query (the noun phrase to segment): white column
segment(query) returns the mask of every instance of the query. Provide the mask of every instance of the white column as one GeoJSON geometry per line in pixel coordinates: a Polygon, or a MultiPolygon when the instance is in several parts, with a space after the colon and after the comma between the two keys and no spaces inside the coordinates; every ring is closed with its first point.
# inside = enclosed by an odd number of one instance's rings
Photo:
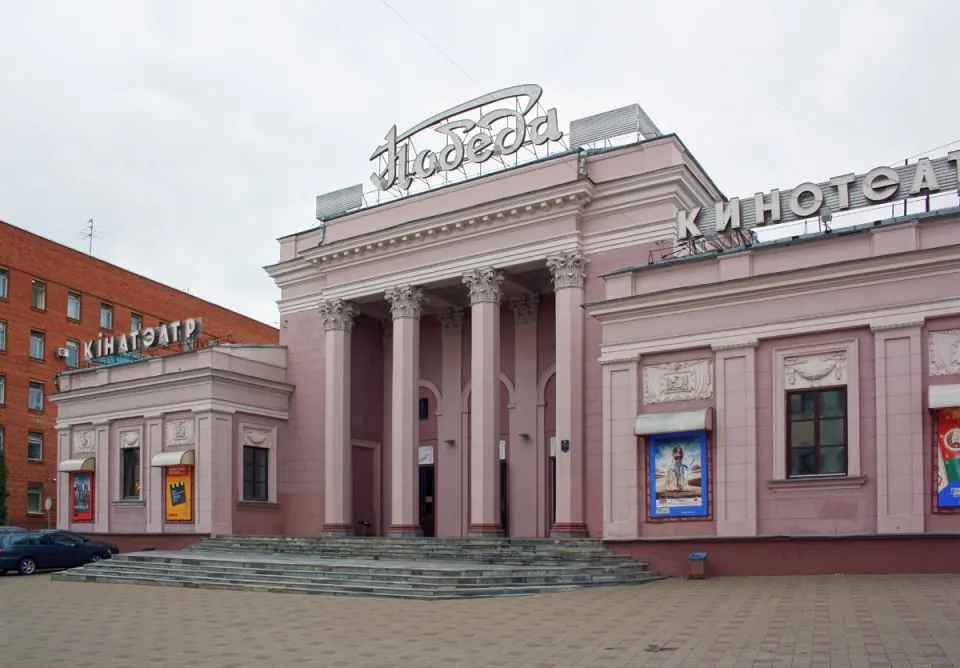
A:
{"type": "Polygon", "coordinates": [[[421,309],[424,296],[420,288],[408,285],[392,288],[384,295],[390,304],[393,321],[392,414],[392,435],[391,480],[392,514],[389,534],[397,536],[418,536],[423,534],[419,522],[419,422],[417,409],[419,393],[419,336],[421,309]]]}
{"type": "Polygon", "coordinates": [[[472,271],[463,277],[463,282],[468,286],[471,303],[471,434],[470,455],[471,471],[469,536],[502,535],[497,488],[499,477],[499,465],[500,351],[500,302],[504,280],[503,273],[491,267],[472,271]]]}
{"type": "Polygon", "coordinates": [[[580,251],[565,251],[548,259],[546,263],[552,274],[556,295],[556,361],[557,423],[556,427],[557,449],[556,455],[557,501],[556,521],[550,535],[560,537],[587,536],[587,530],[584,520],[583,480],[584,476],[583,385],[584,357],[583,343],[584,317],[582,309],[586,259],[580,251]]]}
{"type": "Polygon", "coordinates": [[[325,468],[324,519],[323,534],[328,535],[352,535],[354,530],[352,521],[351,418],[351,380],[350,375],[351,337],[356,311],[352,304],[339,298],[321,304],[320,311],[325,329],[325,347],[324,456],[325,468]]]}

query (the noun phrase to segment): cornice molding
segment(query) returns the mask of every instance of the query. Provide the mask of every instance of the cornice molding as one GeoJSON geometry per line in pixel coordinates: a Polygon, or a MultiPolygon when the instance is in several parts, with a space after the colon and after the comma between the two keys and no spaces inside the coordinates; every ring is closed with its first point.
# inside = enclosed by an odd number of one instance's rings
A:
{"type": "Polygon", "coordinates": [[[712,347],[715,342],[730,339],[755,339],[759,340],[823,332],[869,327],[870,323],[884,319],[899,319],[905,321],[917,321],[960,314],[960,299],[949,299],[907,304],[862,311],[854,311],[761,325],[712,331],[705,331],[673,337],[662,337],[650,340],[623,342],[601,346],[601,365],[606,359],[617,358],[633,354],[649,354],[712,347]]]}
{"type": "MultiPolygon", "coordinates": [[[[194,414],[207,412],[214,413],[231,414],[242,413],[262,417],[284,420],[288,420],[289,416],[288,411],[277,411],[240,403],[221,400],[202,399],[193,401],[164,405],[162,415],[189,412],[194,414]]],[[[56,423],[56,430],[64,430],[76,426],[89,424],[92,418],[106,424],[121,420],[138,419],[146,420],[160,418],[147,418],[143,407],[117,411],[97,413],[92,417],[88,415],[76,418],[58,419],[56,423]]]]}
{"type": "Polygon", "coordinates": [[[902,321],[879,323],[874,323],[870,324],[871,331],[875,333],[898,329],[922,327],[925,323],[925,319],[922,318],[917,320],[902,321]]]}
{"type": "Polygon", "coordinates": [[[889,256],[876,256],[854,263],[844,262],[708,284],[688,286],[646,294],[586,304],[584,308],[593,317],[602,323],[629,321],[639,317],[649,318],[713,308],[760,303],[788,296],[832,293],[838,290],[886,283],[911,278],[919,278],[959,272],[957,262],[960,252],[953,248],[947,250],[940,248],[922,252],[922,256],[904,260],[892,267],[889,256]]]}

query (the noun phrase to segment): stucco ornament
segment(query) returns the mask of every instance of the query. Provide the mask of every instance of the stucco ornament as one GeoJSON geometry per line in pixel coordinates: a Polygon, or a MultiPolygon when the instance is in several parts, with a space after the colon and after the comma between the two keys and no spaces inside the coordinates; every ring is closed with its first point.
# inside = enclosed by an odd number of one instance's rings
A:
{"type": "Polygon", "coordinates": [[[464,275],[462,281],[468,288],[471,304],[486,302],[500,303],[505,279],[502,271],[496,270],[493,266],[474,270],[464,275]]]}
{"type": "Polygon", "coordinates": [[[126,448],[138,447],[140,440],[140,435],[139,431],[125,431],[119,433],[121,447],[126,448]]]}
{"type": "Polygon", "coordinates": [[[73,449],[75,453],[92,453],[96,451],[96,446],[95,431],[91,429],[75,431],[73,439],[73,449]]]}
{"type": "Polygon", "coordinates": [[[515,325],[521,325],[535,323],[537,320],[539,301],[538,295],[528,294],[521,298],[510,303],[510,305],[515,317],[515,325]]]}
{"type": "Polygon", "coordinates": [[[452,308],[445,311],[439,315],[443,337],[462,335],[464,314],[462,309],[458,308],[452,308]]]}
{"type": "Polygon", "coordinates": [[[339,330],[352,331],[357,310],[352,303],[339,298],[326,301],[320,305],[319,310],[326,330],[339,330]]]}
{"type": "Polygon", "coordinates": [[[799,379],[813,383],[823,380],[832,383],[840,384],[845,383],[847,362],[847,352],[835,352],[833,353],[785,357],[784,362],[784,375],[787,385],[792,386],[796,385],[799,379]]]}
{"type": "Polygon", "coordinates": [[[270,430],[266,429],[251,427],[243,427],[243,445],[252,446],[262,446],[268,439],[270,435],[270,430]]]}
{"type": "Polygon", "coordinates": [[[192,418],[179,419],[171,420],[166,423],[166,437],[165,444],[168,446],[195,445],[195,424],[192,418]]]}
{"type": "Polygon", "coordinates": [[[404,285],[388,289],[385,294],[385,298],[390,304],[390,309],[393,319],[404,318],[410,318],[419,319],[422,311],[422,305],[425,299],[423,292],[420,288],[410,285],[404,285]]]}
{"type": "Polygon", "coordinates": [[[585,278],[585,268],[589,261],[584,254],[579,251],[563,251],[556,255],[548,258],[546,264],[551,273],[555,290],[573,287],[579,288],[583,287],[585,278]]]}
{"type": "Polygon", "coordinates": [[[936,376],[943,375],[960,374],[960,329],[934,331],[929,333],[929,374],[936,376]]]}
{"type": "Polygon", "coordinates": [[[705,359],[643,366],[644,404],[653,404],[678,401],[686,401],[711,398],[713,391],[713,361],[705,359]]]}

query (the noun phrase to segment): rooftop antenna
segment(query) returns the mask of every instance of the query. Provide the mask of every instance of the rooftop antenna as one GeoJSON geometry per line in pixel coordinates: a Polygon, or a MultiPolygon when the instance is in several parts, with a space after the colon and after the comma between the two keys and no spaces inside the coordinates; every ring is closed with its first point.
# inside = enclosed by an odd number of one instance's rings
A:
{"type": "Polygon", "coordinates": [[[95,230],[93,217],[87,221],[87,222],[83,229],[84,230],[81,235],[82,238],[88,239],[88,254],[92,256],[92,247],[94,238],[99,238],[99,233],[95,230]]]}

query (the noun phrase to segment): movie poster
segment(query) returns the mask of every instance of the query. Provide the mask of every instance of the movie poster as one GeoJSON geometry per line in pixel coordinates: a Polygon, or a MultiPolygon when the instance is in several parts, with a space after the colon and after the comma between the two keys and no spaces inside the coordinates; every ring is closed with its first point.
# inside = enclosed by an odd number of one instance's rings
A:
{"type": "Polygon", "coordinates": [[[192,497],[193,467],[188,465],[166,466],[165,473],[165,519],[169,522],[189,522],[193,521],[192,512],[193,508],[192,497]]]}
{"type": "Polygon", "coordinates": [[[93,478],[93,473],[85,471],[71,473],[72,502],[71,519],[74,521],[93,521],[93,497],[94,493],[93,478]]]}
{"type": "Polygon", "coordinates": [[[649,436],[649,514],[651,519],[678,517],[705,517],[709,516],[708,495],[708,478],[707,437],[706,431],[649,436]]]}
{"type": "Polygon", "coordinates": [[[943,408],[937,410],[937,465],[938,469],[937,484],[937,500],[939,508],[960,508],[960,408],[943,408]]]}

